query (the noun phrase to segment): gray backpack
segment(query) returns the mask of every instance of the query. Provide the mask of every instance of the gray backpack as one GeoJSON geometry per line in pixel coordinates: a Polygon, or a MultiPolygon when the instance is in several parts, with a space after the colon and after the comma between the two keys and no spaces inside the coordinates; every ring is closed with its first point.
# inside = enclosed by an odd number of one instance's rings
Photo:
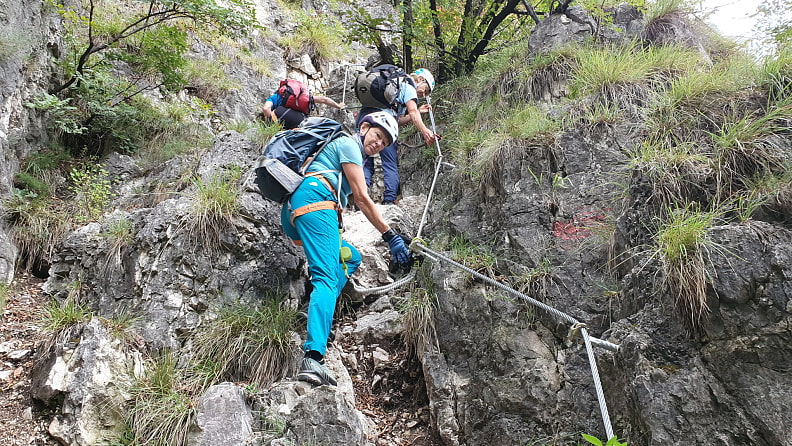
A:
{"type": "Polygon", "coordinates": [[[397,106],[396,101],[399,95],[401,83],[405,79],[413,85],[413,82],[403,69],[393,65],[387,64],[374,67],[368,72],[361,73],[355,80],[353,88],[359,101],[362,106],[383,109],[395,108],[397,106]]]}

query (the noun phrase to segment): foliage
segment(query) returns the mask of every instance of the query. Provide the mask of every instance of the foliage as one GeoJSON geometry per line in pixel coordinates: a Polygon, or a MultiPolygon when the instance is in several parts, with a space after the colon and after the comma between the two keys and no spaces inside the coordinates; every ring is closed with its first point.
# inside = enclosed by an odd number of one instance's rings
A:
{"type": "Polygon", "coordinates": [[[628,442],[622,442],[615,436],[609,439],[604,443],[598,438],[594,436],[586,434],[582,434],[583,438],[589,443],[596,446],[627,446],[628,442]]]}
{"type": "Polygon", "coordinates": [[[47,113],[49,128],[59,134],[81,134],[86,130],[85,126],[79,121],[77,114],[78,108],[70,104],[74,98],[59,99],[56,95],[45,93],[24,104],[31,109],[43,111],[47,113]]]}
{"type": "Polygon", "coordinates": [[[77,303],[76,299],[68,298],[61,302],[52,299],[49,304],[44,309],[43,316],[44,328],[53,332],[58,332],[65,328],[90,320],[92,318],[92,314],[90,310],[82,305],[77,303]]]}
{"type": "Polygon", "coordinates": [[[762,0],[759,4],[757,9],[758,23],[754,30],[765,36],[765,40],[776,48],[784,50],[792,43],[792,25],[790,25],[790,17],[792,17],[792,1],[788,0],[762,0]]]}
{"type": "Polygon", "coordinates": [[[180,84],[179,69],[184,63],[183,54],[186,49],[186,30],[210,27],[228,33],[246,33],[255,22],[253,6],[245,0],[228,0],[221,5],[212,0],[175,0],[169,1],[151,0],[137,4],[107,3],[99,4],[89,0],[87,4],[76,6],[58,5],[59,11],[66,21],[68,35],[73,51],[67,70],[73,76],[55,90],[61,91],[86,78],[91,68],[113,60],[124,60],[134,64],[140,74],[156,77],[156,83],[170,89],[180,84]]]}
{"type": "Polygon", "coordinates": [[[197,364],[194,379],[204,385],[221,380],[248,380],[260,388],[286,376],[291,365],[291,334],[296,328],[296,314],[293,310],[281,308],[279,296],[269,296],[266,301],[256,304],[247,304],[239,303],[219,311],[218,316],[195,338],[197,349],[193,360],[197,364]]]}
{"type": "Polygon", "coordinates": [[[127,416],[127,423],[133,434],[133,444],[182,446],[187,444],[187,432],[195,417],[193,398],[193,392],[189,389],[182,387],[182,377],[177,366],[178,360],[173,354],[165,353],[155,360],[145,376],[137,380],[130,390],[134,402],[127,416]]]}
{"type": "Polygon", "coordinates": [[[141,97],[142,92],[158,88],[168,91],[180,90],[195,72],[188,69],[185,53],[187,49],[187,34],[190,30],[213,28],[227,34],[246,33],[255,23],[252,5],[245,0],[229,0],[220,5],[213,0],[183,0],[167,1],[153,0],[129,4],[121,2],[98,2],[88,0],[74,5],[57,5],[64,19],[65,31],[64,40],[68,43],[65,71],[68,79],[53,91],[56,95],[43,96],[29,105],[49,112],[54,129],[75,155],[102,155],[111,151],[133,153],[146,143],[168,128],[169,122],[148,100],[141,97]],[[117,67],[123,65],[127,73],[122,78],[117,67]]]}
{"type": "Polygon", "coordinates": [[[95,164],[90,162],[71,170],[70,175],[71,184],[68,188],[74,193],[76,210],[74,218],[79,223],[84,223],[98,219],[115,196],[111,189],[111,184],[108,177],[108,173],[101,164],[95,164]]]}

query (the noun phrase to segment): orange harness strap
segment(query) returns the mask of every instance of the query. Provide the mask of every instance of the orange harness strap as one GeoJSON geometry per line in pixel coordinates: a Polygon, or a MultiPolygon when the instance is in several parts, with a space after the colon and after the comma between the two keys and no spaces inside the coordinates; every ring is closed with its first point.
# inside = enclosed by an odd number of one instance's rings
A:
{"type": "MultiPolygon", "coordinates": [[[[302,206],[292,211],[290,217],[290,221],[293,226],[296,218],[311,212],[322,210],[334,210],[337,212],[340,228],[342,225],[342,209],[339,203],[332,201],[321,201],[302,206]]],[[[305,175],[306,176],[311,176],[321,181],[331,192],[335,194],[335,190],[330,183],[321,173],[312,172],[305,175]]],[[[298,246],[302,246],[302,240],[292,240],[298,246]]]]}
{"type": "Polygon", "coordinates": [[[294,220],[298,217],[306,214],[312,212],[322,210],[337,210],[337,203],[333,201],[321,201],[319,202],[311,203],[300,207],[296,209],[291,212],[291,217],[290,219],[293,226],[294,224],[294,220]]]}

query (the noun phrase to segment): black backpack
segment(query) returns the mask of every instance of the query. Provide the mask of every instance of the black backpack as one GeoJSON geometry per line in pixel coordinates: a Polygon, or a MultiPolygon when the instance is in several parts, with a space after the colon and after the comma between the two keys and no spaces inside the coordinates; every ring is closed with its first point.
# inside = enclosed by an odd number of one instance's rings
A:
{"type": "Polygon", "coordinates": [[[258,160],[255,170],[255,181],[262,196],[279,203],[284,203],[302,181],[306,170],[327,144],[340,136],[345,135],[342,124],[327,118],[314,117],[306,119],[298,128],[277,132],[265,146],[263,154],[258,160]]]}
{"type": "Polygon", "coordinates": [[[414,85],[411,77],[407,75],[403,69],[391,64],[384,64],[372,68],[369,72],[365,72],[358,75],[353,86],[356,95],[362,106],[384,109],[395,107],[399,93],[401,82],[406,79],[409,82],[414,85]]]}

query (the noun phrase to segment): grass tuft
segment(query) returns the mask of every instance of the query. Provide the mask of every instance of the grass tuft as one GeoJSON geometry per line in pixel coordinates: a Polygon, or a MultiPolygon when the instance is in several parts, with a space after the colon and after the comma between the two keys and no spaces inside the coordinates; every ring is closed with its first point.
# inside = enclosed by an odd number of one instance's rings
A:
{"type": "Polygon", "coordinates": [[[297,325],[295,312],[281,307],[279,299],[272,299],[266,302],[254,305],[240,303],[220,311],[216,319],[211,322],[205,331],[201,332],[195,340],[197,347],[194,360],[198,366],[193,380],[203,383],[210,383],[219,379],[234,380],[248,380],[260,388],[286,376],[292,368],[291,336],[297,325]]]}
{"type": "Polygon", "coordinates": [[[193,179],[194,191],[192,195],[193,205],[191,212],[191,218],[187,225],[192,239],[200,243],[211,252],[218,252],[222,245],[222,238],[224,233],[233,226],[233,220],[238,214],[238,201],[240,190],[238,183],[242,175],[242,170],[235,165],[223,173],[213,176],[207,182],[200,178],[193,179]]]}
{"type": "Polygon", "coordinates": [[[434,313],[437,302],[437,297],[434,291],[434,284],[428,274],[422,270],[422,287],[415,287],[398,306],[404,326],[402,337],[409,353],[421,360],[428,348],[438,348],[437,343],[436,329],[434,323],[434,313]]]}
{"type": "Polygon", "coordinates": [[[92,318],[92,314],[89,309],[75,302],[75,299],[67,298],[64,302],[59,302],[53,299],[44,309],[43,316],[44,328],[52,332],[59,332],[66,328],[88,321],[92,318]]]}
{"type": "Polygon", "coordinates": [[[191,390],[180,385],[182,381],[177,364],[177,359],[173,354],[165,353],[155,360],[145,376],[137,380],[130,390],[135,402],[127,415],[127,422],[133,434],[133,444],[169,445],[178,446],[186,445],[188,429],[192,425],[196,414],[191,390]]]}
{"type": "Polygon", "coordinates": [[[694,205],[668,211],[668,218],[660,226],[656,235],[656,254],[662,262],[664,275],[664,282],[673,299],[675,308],[683,323],[689,330],[694,331],[700,328],[701,320],[709,310],[706,301],[709,279],[706,268],[709,249],[717,248],[707,238],[708,231],[720,215],[718,211],[708,212],[698,211],[694,205]]]}

